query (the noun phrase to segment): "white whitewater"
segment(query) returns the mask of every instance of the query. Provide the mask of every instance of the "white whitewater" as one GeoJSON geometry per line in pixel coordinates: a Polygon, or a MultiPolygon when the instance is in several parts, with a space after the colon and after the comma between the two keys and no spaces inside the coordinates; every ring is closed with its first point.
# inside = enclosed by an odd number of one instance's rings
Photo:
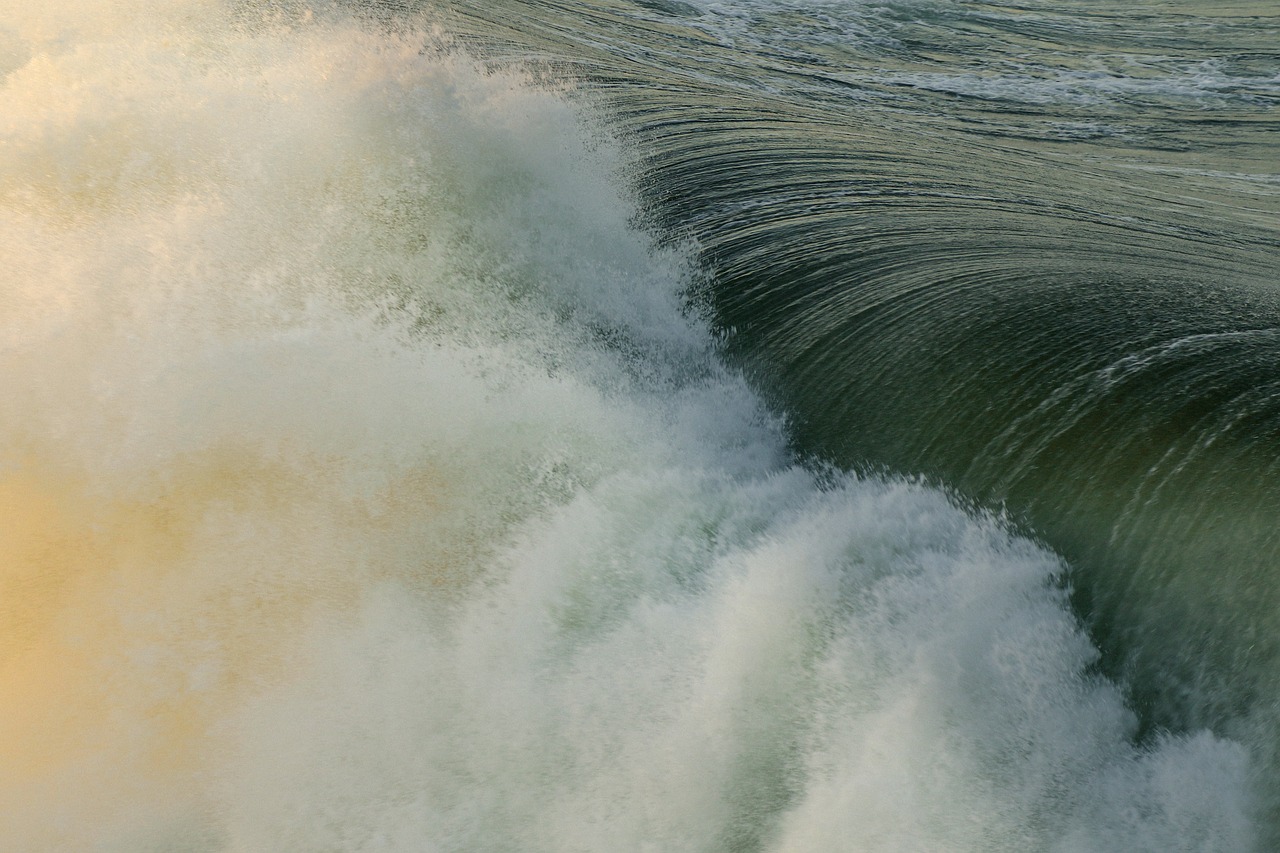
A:
{"type": "Polygon", "coordinates": [[[1120,688],[1087,674],[1096,654],[1067,611],[1059,560],[920,485],[813,474],[787,460],[783,431],[740,378],[718,364],[713,336],[682,304],[688,262],[634,230],[615,151],[564,98],[511,75],[481,73],[425,23],[398,32],[292,6],[267,16],[213,2],[76,1],[52,4],[0,2],[0,698],[0,848],[13,851],[850,850],[1244,851],[1253,843],[1248,755],[1205,733],[1137,749],[1120,688]]]}

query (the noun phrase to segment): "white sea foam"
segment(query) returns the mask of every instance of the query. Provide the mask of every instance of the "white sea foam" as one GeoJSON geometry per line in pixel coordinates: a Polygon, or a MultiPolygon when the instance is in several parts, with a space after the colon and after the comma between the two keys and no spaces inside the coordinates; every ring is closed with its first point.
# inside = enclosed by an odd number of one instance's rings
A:
{"type": "Polygon", "coordinates": [[[592,140],[562,97],[421,47],[441,36],[422,27],[394,33],[297,11],[264,22],[210,3],[85,3],[6,5],[0,49],[0,297],[2,301],[0,445],[0,848],[18,850],[1224,850],[1250,847],[1248,758],[1237,745],[1202,734],[1136,749],[1119,689],[1086,673],[1096,654],[1068,614],[1056,558],[923,486],[835,476],[827,483],[787,462],[781,431],[740,378],[717,363],[710,334],[680,307],[687,262],[633,230],[605,140],[592,140]]]}
{"type": "Polygon", "coordinates": [[[1199,109],[1264,103],[1280,94],[1280,80],[1273,78],[1241,77],[1228,74],[1219,62],[1205,61],[1189,64],[1168,58],[1142,59],[1119,56],[1104,58],[1114,66],[1087,70],[1015,65],[981,72],[958,73],[899,73],[873,78],[878,82],[986,99],[1038,105],[1059,104],[1092,104],[1159,99],[1181,102],[1199,109]]]}
{"type": "MultiPolygon", "coordinates": [[[[934,0],[693,0],[700,15],[695,25],[746,51],[804,57],[827,78],[840,84],[836,91],[846,98],[852,93],[847,84],[868,84],[949,94],[1009,104],[1097,109],[1154,105],[1199,111],[1273,107],[1280,92],[1280,75],[1273,66],[1248,67],[1248,63],[1225,58],[1151,53],[1148,35],[1128,15],[1073,16],[1056,4],[970,7],[934,0]],[[962,40],[950,45],[946,39],[948,23],[987,29],[988,22],[1026,34],[1023,45],[997,60],[994,50],[975,49],[962,40]],[[882,51],[911,70],[860,71],[809,52],[815,47],[851,50],[868,58],[882,51]],[[1101,45],[1095,53],[1072,48],[1072,42],[1092,37],[1101,45]],[[1103,47],[1102,33],[1132,41],[1122,49],[1103,47]],[[914,27],[939,41],[925,50],[926,37],[910,34],[914,27]],[[1042,38],[1045,30],[1062,38],[1060,45],[1042,38]]],[[[1073,124],[1060,127],[1066,137],[1112,136],[1126,132],[1122,127],[1073,124]]],[[[1193,24],[1211,29],[1224,23],[1206,18],[1193,24]]],[[[1187,42],[1198,49],[1199,40],[1187,42]]]]}

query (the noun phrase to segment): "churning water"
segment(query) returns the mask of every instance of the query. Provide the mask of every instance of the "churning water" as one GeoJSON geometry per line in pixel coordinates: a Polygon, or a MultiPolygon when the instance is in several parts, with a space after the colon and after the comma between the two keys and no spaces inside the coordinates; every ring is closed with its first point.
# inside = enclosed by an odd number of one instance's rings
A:
{"type": "Polygon", "coordinates": [[[1276,17],[1240,6],[1209,17],[1167,6],[1124,14],[1101,7],[830,0],[373,5],[115,0],[39,4],[0,2],[0,800],[0,848],[16,851],[1249,851],[1276,832],[1280,638],[1275,519],[1280,450],[1276,17]]]}

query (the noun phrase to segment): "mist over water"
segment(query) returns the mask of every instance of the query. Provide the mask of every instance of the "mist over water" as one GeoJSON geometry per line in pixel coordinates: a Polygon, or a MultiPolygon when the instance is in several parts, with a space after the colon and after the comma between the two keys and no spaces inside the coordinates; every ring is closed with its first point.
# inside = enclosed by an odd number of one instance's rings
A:
{"type": "Polygon", "coordinates": [[[698,247],[645,234],[622,167],[631,158],[571,92],[517,67],[485,70],[432,17],[373,18],[317,5],[85,3],[3,6],[0,50],[0,606],[0,848],[25,851],[724,850],[1243,851],[1255,846],[1260,782],[1250,746],[1200,729],[1137,741],[1138,720],[1069,607],[1070,567],[1042,545],[918,482],[808,468],[793,461],[786,424],[722,358],[718,337],[692,304],[698,247]]]}

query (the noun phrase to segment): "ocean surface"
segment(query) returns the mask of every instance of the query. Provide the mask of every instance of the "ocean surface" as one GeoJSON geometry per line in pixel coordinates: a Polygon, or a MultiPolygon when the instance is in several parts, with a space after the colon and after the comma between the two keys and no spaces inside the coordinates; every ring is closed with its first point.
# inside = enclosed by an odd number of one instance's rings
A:
{"type": "Polygon", "coordinates": [[[1252,0],[323,0],[0,1],[0,849],[22,853],[275,853],[279,851],[447,851],[1265,853],[1280,840],[1280,7],[1252,0]]]}

